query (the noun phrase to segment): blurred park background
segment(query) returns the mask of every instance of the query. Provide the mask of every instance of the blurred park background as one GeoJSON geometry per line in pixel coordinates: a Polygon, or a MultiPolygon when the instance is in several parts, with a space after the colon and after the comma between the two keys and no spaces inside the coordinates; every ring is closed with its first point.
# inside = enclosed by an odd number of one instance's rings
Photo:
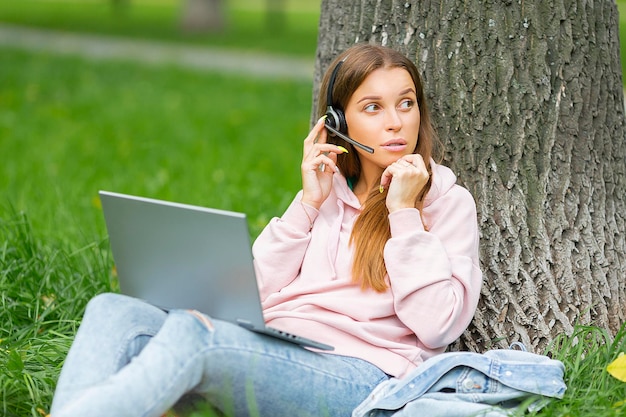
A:
{"type": "MultiPolygon", "coordinates": [[[[160,66],[147,65],[132,59],[92,60],[55,52],[44,44],[43,50],[32,52],[5,44],[0,50],[0,187],[3,191],[2,202],[26,213],[38,232],[50,237],[70,237],[72,241],[91,240],[103,233],[96,193],[100,188],[249,212],[254,235],[271,216],[280,214],[299,186],[299,162],[302,141],[308,130],[312,86],[310,79],[244,77],[227,73],[183,68],[174,62],[160,66]]],[[[29,28],[52,29],[62,34],[79,33],[164,42],[170,46],[216,47],[227,50],[304,57],[311,62],[311,80],[316,44],[319,1],[223,0],[223,21],[219,27],[185,29],[183,14],[187,0],[26,0],[0,2],[0,22],[29,28]]]]}
{"type": "MultiPolygon", "coordinates": [[[[301,144],[309,129],[313,70],[321,0],[221,0],[218,21],[198,19],[202,12],[186,13],[206,0],[0,0],[0,38],[3,29],[43,29],[40,48],[22,48],[19,42],[0,42],[0,384],[0,413],[7,416],[46,415],[57,374],[87,300],[96,293],[117,289],[97,191],[102,189],[248,213],[252,239],[271,218],[281,214],[300,187],[301,144]],[[180,65],[176,62],[144,63],[139,57],[95,58],[54,50],[53,34],[105,39],[158,42],[176,48],[216,49],[259,58],[257,63],[246,61],[247,71],[223,71],[180,65]],[[286,65],[310,63],[310,76],[261,76],[254,68],[265,59],[276,62],[280,56],[286,65]]],[[[626,0],[620,0],[621,43],[626,42],[626,0]]]]}
{"type": "Polygon", "coordinates": [[[0,4],[0,22],[13,23],[36,27],[57,29],[77,32],[94,33],[181,42],[248,50],[252,49],[313,57],[316,45],[317,29],[321,0],[25,0],[17,2],[2,0],[0,4]]]}

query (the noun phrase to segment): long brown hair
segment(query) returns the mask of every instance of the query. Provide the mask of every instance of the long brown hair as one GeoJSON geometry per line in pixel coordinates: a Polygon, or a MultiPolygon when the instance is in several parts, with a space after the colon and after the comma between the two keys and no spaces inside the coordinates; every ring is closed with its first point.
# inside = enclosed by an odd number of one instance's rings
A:
{"type": "MultiPolygon", "coordinates": [[[[320,117],[325,113],[328,105],[332,104],[334,108],[343,111],[352,95],[369,74],[380,68],[403,68],[410,74],[415,85],[419,110],[421,118],[417,144],[413,152],[422,155],[432,179],[430,161],[439,143],[431,123],[420,75],[414,63],[402,54],[390,48],[368,44],[356,44],[335,58],[324,75],[320,88],[320,94],[318,102],[320,117]],[[333,103],[327,103],[327,90],[332,71],[340,61],[344,61],[336,74],[331,98],[333,103]]],[[[388,287],[386,280],[387,270],[384,261],[384,246],[391,236],[386,203],[386,191],[381,193],[376,186],[369,194],[355,223],[350,239],[350,244],[354,246],[354,257],[352,269],[353,281],[361,284],[363,289],[370,288],[383,293],[388,287]]],[[[361,166],[358,154],[352,145],[340,138],[329,136],[329,142],[349,148],[349,153],[340,155],[337,162],[342,174],[356,184],[360,176],[361,166]]],[[[416,208],[421,210],[424,198],[431,186],[431,178],[416,200],[416,208]]]]}

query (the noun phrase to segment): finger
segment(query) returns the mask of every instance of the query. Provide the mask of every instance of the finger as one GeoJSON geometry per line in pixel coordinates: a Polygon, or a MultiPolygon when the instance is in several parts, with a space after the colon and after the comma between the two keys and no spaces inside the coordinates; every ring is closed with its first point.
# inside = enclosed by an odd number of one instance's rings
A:
{"type": "Polygon", "coordinates": [[[317,158],[313,161],[312,165],[317,171],[321,172],[325,172],[330,169],[332,172],[338,172],[338,168],[336,164],[336,161],[325,154],[322,154],[317,158]]]}
{"type": "Polygon", "coordinates": [[[425,164],[423,158],[420,154],[409,154],[411,155],[406,155],[401,158],[401,159],[418,168],[425,168],[425,164]]]}
{"type": "MultiPolygon", "coordinates": [[[[318,169],[320,172],[324,172],[326,164],[323,162],[319,164],[318,169]]],[[[321,155],[327,156],[328,154],[329,153],[325,152],[321,155]]]]}
{"type": "Polygon", "coordinates": [[[422,178],[425,177],[427,178],[431,176],[430,175],[428,171],[428,168],[422,156],[418,154],[416,154],[412,159],[412,165],[414,166],[416,170],[422,178]]]}
{"type": "Polygon", "coordinates": [[[419,185],[421,189],[428,180],[430,176],[426,165],[422,156],[418,154],[410,155],[410,159],[403,158],[402,157],[403,161],[397,161],[402,163],[402,167],[399,171],[395,172],[391,172],[397,175],[401,175],[408,174],[408,178],[411,178],[414,183],[419,185]]]}
{"type": "Polygon", "coordinates": [[[391,168],[393,174],[395,172],[393,171],[400,172],[405,171],[408,169],[415,169],[415,166],[410,162],[404,159],[399,159],[390,165],[389,168],[391,168]]]}
{"type": "Polygon", "coordinates": [[[386,168],[381,176],[380,186],[379,191],[382,193],[384,190],[390,183],[393,176],[391,165],[390,166],[386,168]]]}
{"type": "Polygon", "coordinates": [[[305,142],[312,142],[313,144],[318,143],[326,143],[326,137],[327,139],[326,130],[324,127],[326,116],[322,116],[316,123],[309,133],[309,134],[305,140],[305,142]]]}
{"type": "Polygon", "coordinates": [[[319,153],[320,154],[325,153],[327,154],[332,153],[336,154],[349,153],[347,149],[342,146],[329,143],[319,143],[315,145],[315,149],[317,149],[319,153]]]}
{"type": "Polygon", "coordinates": [[[323,152],[317,155],[312,155],[304,160],[301,167],[305,170],[310,170],[317,169],[320,164],[330,165],[334,168],[336,164],[337,158],[337,154],[333,152],[323,152]]]}
{"type": "Polygon", "coordinates": [[[402,158],[401,158],[396,161],[387,167],[383,172],[380,183],[379,190],[382,193],[390,184],[392,180],[395,175],[399,175],[403,172],[405,172],[407,168],[413,168],[414,166],[408,161],[402,158]]]}
{"type": "Polygon", "coordinates": [[[341,146],[328,143],[328,144],[324,143],[322,144],[318,143],[318,144],[313,145],[303,159],[304,161],[308,160],[312,160],[312,159],[317,157],[322,154],[329,155],[329,154],[336,155],[344,153],[348,153],[348,150],[341,146]]]}

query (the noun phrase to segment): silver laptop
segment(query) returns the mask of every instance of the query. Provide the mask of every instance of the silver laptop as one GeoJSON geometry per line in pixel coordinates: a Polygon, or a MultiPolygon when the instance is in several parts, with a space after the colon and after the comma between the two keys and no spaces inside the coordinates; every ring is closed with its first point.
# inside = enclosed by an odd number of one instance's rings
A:
{"type": "Polygon", "coordinates": [[[250,330],[269,335],[301,345],[323,350],[334,350],[331,346],[265,326],[254,268],[248,225],[245,214],[175,203],[104,191],[100,191],[100,195],[112,252],[115,261],[121,292],[146,301],[164,310],[177,309],[195,309],[211,317],[235,323],[250,330]]]}

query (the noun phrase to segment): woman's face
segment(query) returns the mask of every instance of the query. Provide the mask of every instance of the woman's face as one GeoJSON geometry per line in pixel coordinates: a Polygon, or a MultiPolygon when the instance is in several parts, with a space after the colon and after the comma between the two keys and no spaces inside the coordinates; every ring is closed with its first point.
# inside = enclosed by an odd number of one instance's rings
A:
{"type": "Polygon", "coordinates": [[[348,129],[348,135],[357,141],[374,148],[374,153],[370,154],[358,149],[362,169],[380,169],[381,171],[404,155],[411,154],[416,147],[420,125],[420,114],[416,94],[416,87],[408,71],[402,68],[381,68],[372,72],[353,93],[346,106],[345,113],[348,129]]]}

